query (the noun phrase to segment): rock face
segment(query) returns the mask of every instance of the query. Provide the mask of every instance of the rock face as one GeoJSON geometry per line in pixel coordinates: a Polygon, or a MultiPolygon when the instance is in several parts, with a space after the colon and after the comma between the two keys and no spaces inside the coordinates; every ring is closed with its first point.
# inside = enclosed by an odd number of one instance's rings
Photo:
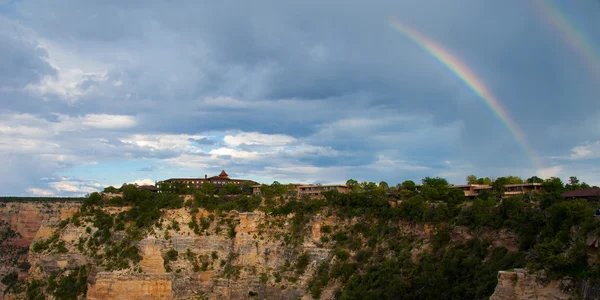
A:
{"type": "Polygon", "coordinates": [[[157,239],[153,238],[147,238],[143,240],[139,244],[142,254],[142,261],[139,263],[144,273],[151,274],[164,274],[166,271],[164,267],[164,260],[161,255],[161,250],[165,248],[157,239]]]}
{"type": "Polygon", "coordinates": [[[91,274],[87,293],[86,298],[95,300],[102,299],[121,299],[125,300],[144,299],[173,299],[171,274],[157,275],[122,275],[105,272],[100,272],[95,274],[91,274]]]}
{"type": "Polygon", "coordinates": [[[556,280],[548,281],[542,276],[528,273],[525,269],[516,269],[512,272],[506,271],[500,271],[498,275],[498,284],[493,295],[490,298],[490,300],[503,300],[534,299],[546,299],[565,300],[573,298],[572,285],[567,281],[560,281],[556,280]]]}
{"type": "MultiPolygon", "coordinates": [[[[160,223],[150,228],[135,242],[141,258],[138,264],[115,271],[96,261],[93,255],[88,254],[83,243],[98,231],[87,217],[81,217],[81,225],[74,221],[57,227],[59,220],[69,218],[79,210],[80,203],[0,203],[0,220],[4,220],[23,237],[20,242],[27,247],[36,240],[58,239],[67,250],[60,252],[52,250],[35,253],[30,250],[27,259],[31,266],[29,279],[44,279],[52,272],[67,270],[90,263],[95,265],[87,279],[87,299],[310,299],[308,284],[321,262],[332,260],[333,242],[329,242],[333,231],[348,231],[358,220],[339,220],[330,214],[312,216],[304,228],[292,230],[293,215],[283,216],[266,215],[261,212],[246,212],[210,213],[203,210],[193,213],[187,208],[164,210],[160,223]],[[308,264],[303,271],[297,271],[296,264],[300,256],[308,257],[308,264]],[[176,251],[176,258],[169,257],[176,251]]],[[[550,281],[541,276],[518,269],[512,272],[502,271],[498,273],[498,285],[490,299],[571,299],[577,284],[567,281],[550,281]]],[[[506,247],[510,252],[518,249],[517,239],[512,233],[505,231],[485,231],[471,232],[467,227],[455,226],[448,229],[453,242],[463,242],[477,236],[491,240],[493,246],[506,247]]],[[[416,237],[416,244],[411,253],[411,257],[416,263],[424,251],[432,252],[431,239],[438,229],[434,225],[399,221],[398,228],[404,235],[416,237]]],[[[323,289],[320,299],[334,299],[341,282],[334,281],[323,289]]],[[[584,300],[599,294],[599,284],[589,284],[582,287],[584,300]]],[[[125,234],[122,230],[113,232],[112,241],[116,243],[122,241],[125,234]]],[[[103,210],[113,216],[128,208],[112,207],[103,210]]]]}
{"type": "MultiPolygon", "coordinates": [[[[261,212],[238,213],[234,211],[224,214],[211,214],[205,211],[200,211],[192,216],[187,208],[164,211],[162,226],[152,228],[152,233],[145,236],[137,245],[142,257],[138,268],[108,272],[98,268],[88,276],[87,299],[199,299],[246,299],[250,296],[259,299],[296,299],[307,295],[307,285],[319,262],[331,258],[330,250],[317,243],[321,226],[334,224],[332,219],[318,217],[311,219],[302,238],[293,243],[289,236],[290,216],[270,217],[261,212]],[[296,274],[294,267],[296,258],[305,253],[310,261],[304,273],[296,274]],[[209,223],[205,228],[196,232],[188,225],[193,219],[198,222],[200,218],[209,223]],[[166,253],[173,250],[178,252],[178,259],[165,261],[166,253]],[[174,223],[178,224],[177,229],[172,228],[174,223]]],[[[60,237],[70,249],[69,258],[46,254],[50,259],[39,257],[33,258],[32,266],[39,265],[45,270],[52,270],[56,266],[49,261],[55,259],[69,266],[79,265],[77,250],[71,245],[81,237],[85,238],[83,227],[76,228],[70,223],[60,232],[60,237]]],[[[42,226],[43,235],[39,233],[38,238],[47,237],[53,233],[42,226]]]]}
{"type": "MultiPolygon", "coordinates": [[[[16,261],[25,261],[27,256],[27,250],[38,234],[44,234],[44,230],[39,230],[47,222],[56,222],[61,219],[70,217],[79,210],[80,203],[74,202],[50,202],[46,203],[38,202],[10,202],[6,203],[0,203],[0,226],[8,226],[9,230],[16,232],[18,236],[4,240],[0,246],[0,279],[12,272],[18,272],[20,278],[27,277],[27,271],[16,268],[16,261]]],[[[57,266],[65,262],[59,259],[59,261],[45,262],[52,270],[52,265],[57,266]]],[[[0,291],[4,291],[6,287],[0,283],[0,291]]],[[[47,236],[51,234],[51,229],[48,228],[47,236]]]]}
{"type": "Polygon", "coordinates": [[[21,235],[23,240],[30,244],[35,237],[44,221],[59,220],[70,217],[78,211],[81,204],[76,202],[51,202],[47,203],[37,202],[11,202],[7,203],[0,203],[0,219],[6,222],[17,232],[21,235]]]}

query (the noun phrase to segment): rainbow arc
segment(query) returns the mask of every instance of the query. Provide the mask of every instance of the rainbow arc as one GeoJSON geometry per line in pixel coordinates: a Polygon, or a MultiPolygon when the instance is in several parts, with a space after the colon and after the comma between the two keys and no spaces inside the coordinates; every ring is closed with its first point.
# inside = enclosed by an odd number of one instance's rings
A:
{"type": "Polygon", "coordinates": [[[536,169],[542,169],[542,164],[532,147],[528,143],[522,131],[517,124],[510,117],[497,99],[486,86],[483,82],[468,66],[437,43],[427,38],[420,33],[396,20],[391,20],[389,24],[391,28],[408,38],[438,61],[457,77],[479,97],[491,110],[509,131],[531,160],[536,169]]]}

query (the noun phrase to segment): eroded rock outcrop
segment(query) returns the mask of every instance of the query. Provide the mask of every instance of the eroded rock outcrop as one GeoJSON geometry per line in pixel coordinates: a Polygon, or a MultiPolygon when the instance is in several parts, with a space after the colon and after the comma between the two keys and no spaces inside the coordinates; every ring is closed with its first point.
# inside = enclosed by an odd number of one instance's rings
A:
{"type": "MultiPolygon", "coordinates": [[[[305,237],[302,233],[294,237],[290,236],[290,220],[293,216],[267,216],[262,212],[251,212],[239,213],[235,211],[221,214],[209,213],[202,210],[192,214],[188,208],[165,211],[160,225],[154,226],[148,234],[136,244],[142,256],[137,268],[109,272],[98,268],[89,275],[87,298],[92,299],[195,299],[199,297],[210,299],[245,299],[253,295],[260,298],[296,299],[307,295],[307,284],[320,262],[331,258],[331,250],[325,247],[313,237],[322,224],[333,225],[332,218],[314,218],[307,227],[312,232],[305,237]],[[297,257],[304,254],[309,258],[306,270],[298,273],[294,266],[297,257]],[[195,221],[205,225],[194,230],[190,223],[195,221]],[[167,260],[168,253],[178,253],[167,260]]],[[[77,252],[74,246],[78,238],[86,238],[82,225],[78,230],[70,223],[60,233],[60,239],[69,238],[65,243],[72,252],[77,252]],[[82,231],[84,236],[78,236],[82,231]]],[[[51,270],[55,265],[46,265],[51,270]]],[[[70,261],[77,260],[75,255],[70,261]]],[[[39,258],[37,264],[43,264],[39,258]]]]}
{"type": "Polygon", "coordinates": [[[168,274],[159,275],[155,274],[151,275],[131,274],[121,274],[109,272],[99,272],[90,275],[86,299],[100,300],[101,299],[123,299],[121,300],[148,299],[173,299],[172,282],[172,276],[168,274]]]}
{"type": "Polygon", "coordinates": [[[6,222],[17,232],[21,235],[22,239],[30,243],[35,237],[44,221],[59,220],[65,219],[70,217],[78,211],[81,204],[77,202],[50,202],[46,203],[42,202],[10,202],[8,203],[0,203],[0,219],[6,222]]]}
{"type": "Polygon", "coordinates": [[[534,299],[547,299],[562,300],[573,299],[572,283],[567,280],[547,280],[543,275],[531,273],[524,269],[516,269],[513,271],[500,271],[498,274],[498,284],[493,295],[490,298],[490,300],[505,300],[534,299]]]}
{"type": "MultiPolygon", "coordinates": [[[[294,215],[272,215],[261,212],[216,212],[187,208],[162,210],[160,221],[143,229],[132,244],[139,252],[139,259],[134,263],[120,267],[110,266],[109,260],[101,258],[107,244],[119,245],[126,237],[126,230],[112,227],[110,236],[92,252],[88,250],[91,238],[102,234],[90,214],[59,226],[59,220],[71,217],[78,209],[79,203],[55,203],[51,206],[35,203],[16,203],[0,207],[0,218],[13,223],[26,242],[54,240],[50,249],[30,253],[28,259],[31,264],[29,279],[45,279],[49,274],[90,264],[94,267],[87,278],[87,299],[312,299],[308,286],[323,261],[333,266],[337,260],[334,256],[336,243],[333,239],[336,234],[360,230],[360,218],[339,219],[329,211],[322,211],[305,219],[294,228],[294,215]],[[309,261],[301,268],[296,267],[300,256],[309,261]],[[66,250],[58,251],[56,245],[60,243],[66,250]]],[[[441,228],[448,231],[450,243],[463,243],[476,237],[486,239],[492,247],[504,247],[511,251],[518,251],[517,237],[507,230],[483,230],[473,231],[466,227],[414,222],[394,222],[406,240],[407,248],[414,263],[418,263],[424,252],[433,253],[432,241],[441,228]]],[[[575,285],[565,281],[548,281],[539,275],[529,274],[524,270],[499,272],[497,287],[491,299],[571,299],[575,285]]],[[[334,299],[338,289],[344,285],[341,281],[331,280],[323,289],[319,299],[334,299]]],[[[360,246],[348,251],[347,256],[354,257],[367,242],[367,238],[355,233],[360,246]]],[[[116,220],[116,216],[129,207],[110,207],[101,209],[116,220]]],[[[588,294],[597,293],[593,288],[588,288],[588,294]]]]}
{"type": "MultiPolygon", "coordinates": [[[[0,203],[0,230],[3,237],[0,247],[0,279],[10,273],[17,272],[20,279],[27,277],[28,270],[29,266],[24,267],[23,262],[27,260],[27,250],[30,246],[33,240],[39,235],[51,235],[52,229],[43,225],[49,222],[56,222],[62,219],[70,217],[79,210],[80,203],[76,202],[10,202],[6,203],[0,203]],[[6,236],[7,231],[15,232],[14,236],[6,236]],[[40,230],[43,227],[48,230],[40,230]],[[17,268],[18,263],[22,266],[17,268]]],[[[0,283],[0,294],[6,287],[4,284],[0,283]]],[[[54,262],[59,265],[62,262],[54,262]]]]}

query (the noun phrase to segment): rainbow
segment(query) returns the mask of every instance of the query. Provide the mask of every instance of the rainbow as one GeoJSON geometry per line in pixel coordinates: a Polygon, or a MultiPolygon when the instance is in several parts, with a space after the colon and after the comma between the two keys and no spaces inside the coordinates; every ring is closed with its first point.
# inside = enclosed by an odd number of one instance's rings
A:
{"type": "Polygon", "coordinates": [[[598,55],[594,49],[593,44],[586,36],[578,31],[575,27],[553,2],[552,0],[532,0],[534,11],[550,25],[556,29],[566,43],[576,51],[598,77],[600,80],[600,55],[598,55]]]}
{"type": "Polygon", "coordinates": [[[389,25],[391,28],[407,37],[436,59],[450,71],[460,79],[481,99],[482,99],[515,138],[520,145],[531,160],[536,169],[542,169],[541,162],[531,146],[527,142],[523,133],[513,120],[509,116],[494,96],[479,78],[466,65],[435,42],[427,38],[416,31],[406,26],[395,20],[390,20],[389,25]]]}

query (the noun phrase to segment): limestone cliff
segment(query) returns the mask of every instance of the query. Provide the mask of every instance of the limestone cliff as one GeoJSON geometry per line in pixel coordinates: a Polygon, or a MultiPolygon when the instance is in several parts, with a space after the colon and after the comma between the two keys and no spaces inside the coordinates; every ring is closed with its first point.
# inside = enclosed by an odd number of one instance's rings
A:
{"type": "MultiPolygon", "coordinates": [[[[36,236],[40,234],[40,229],[47,222],[54,222],[71,216],[79,210],[80,203],[74,202],[12,202],[4,203],[0,203],[0,234],[3,238],[0,242],[0,278],[14,272],[18,273],[19,278],[23,278],[27,276],[29,265],[24,262],[27,260],[27,250],[36,236]],[[10,233],[14,232],[16,234],[7,234],[10,233]]],[[[6,288],[5,284],[0,283],[0,292],[6,288]]]]}
{"type": "MultiPolygon", "coordinates": [[[[344,218],[327,209],[308,215],[299,223],[295,214],[269,214],[261,211],[249,212],[209,212],[198,208],[161,209],[159,218],[142,230],[123,218],[129,207],[104,207],[95,212],[74,215],[80,205],[73,203],[56,203],[49,205],[38,203],[8,203],[1,207],[0,219],[8,221],[24,237],[21,241],[34,244],[26,258],[32,268],[27,272],[19,275],[29,281],[47,282],[50,277],[65,278],[75,269],[84,268],[89,271],[84,280],[85,298],[92,299],[313,299],[313,295],[319,299],[334,299],[344,285],[343,276],[333,278],[323,277],[319,293],[314,294],[315,280],[323,265],[335,272],[343,266],[352,266],[365,253],[372,253],[365,250],[370,241],[362,234],[380,224],[363,225],[360,217],[344,218]],[[131,255],[120,251],[130,246],[139,254],[131,255]],[[103,222],[110,225],[110,230],[101,230],[103,222]],[[120,259],[128,254],[131,260],[120,259]],[[343,259],[352,263],[340,264],[343,259]],[[339,253],[341,244],[345,250],[339,253]]],[[[472,229],[461,226],[401,221],[388,224],[403,240],[401,245],[383,238],[375,241],[369,248],[402,247],[412,263],[417,264],[425,257],[440,253],[436,245],[441,239],[451,244],[461,244],[477,238],[488,240],[489,248],[500,247],[509,252],[519,251],[516,235],[506,230],[472,229]]],[[[550,281],[518,269],[513,272],[503,271],[498,274],[498,284],[491,299],[571,299],[576,285],[566,281],[550,281]]],[[[586,288],[587,294],[596,292],[591,288],[586,288]]]]}
{"type": "MultiPolygon", "coordinates": [[[[333,224],[332,219],[316,216],[307,224],[308,236],[290,237],[290,219],[294,216],[270,217],[261,212],[239,213],[235,211],[221,214],[214,214],[203,211],[191,214],[189,209],[166,210],[160,223],[154,226],[148,234],[136,244],[142,258],[137,266],[120,270],[107,270],[106,265],[111,263],[98,264],[86,247],[79,247],[80,243],[95,235],[96,231],[91,224],[84,221],[78,226],[70,223],[61,228],[56,221],[42,222],[33,242],[47,242],[52,240],[48,249],[30,253],[29,260],[31,265],[30,278],[42,279],[51,273],[91,263],[94,267],[88,278],[87,299],[185,299],[203,297],[210,299],[244,299],[251,295],[270,298],[296,299],[307,294],[306,287],[317,264],[322,261],[331,258],[331,250],[319,242],[321,224],[333,224]],[[294,267],[296,259],[304,254],[310,259],[305,270],[298,272],[294,267]],[[200,217],[208,224],[202,231],[196,233],[188,223],[200,217]],[[176,251],[176,257],[166,262],[165,258],[168,251],[176,251]],[[55,248],[59,244],[67,250],[60,251],[55,248]]],[[[117,242],[122,236],[114,233],[113,238],[117,242]]],[[[107,214],[120,212],[106,209],[107,214]]]]}
{"type": "Polygon", "coordinates": [[[0,219],[8,223],[12,229],[20,234],[25,243],[30,244],[35,237],[43,222],[63,219],[68,218],[77,212],[81,204],[77,202],[10,202],[8,203],[0,203],[0,219]]]}
{"type": "Polygon", "coordinates": [[[542,275],[529,273],[524,269],[516,269],[513,271],[501,271],[498,275],[498,284],[493,295],[490,298],[490,300],[504,300],[535,299],[548,299],[561,300],[574,299],[573,288],[572,282],[568,280],[548,280],[542,275]]]}

